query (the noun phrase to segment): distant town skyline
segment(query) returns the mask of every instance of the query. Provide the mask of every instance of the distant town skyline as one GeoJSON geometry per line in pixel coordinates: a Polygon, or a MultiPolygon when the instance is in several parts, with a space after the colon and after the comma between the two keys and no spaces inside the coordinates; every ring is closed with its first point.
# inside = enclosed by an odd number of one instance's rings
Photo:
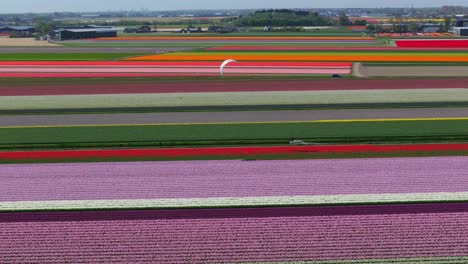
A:
{"type": "Polygon", "coordinates": [[[238,0],[234,1],[204,0],[167,1],[157,0],[78,0],[18,0],[9,2],[2,6],[1,13],[60,12],[90,12],[107,11],[130,10],[138,10],[145,9],[157,11],[171,10],[202,9],[246,9],[269,8],[350,8],[401,7],[410,7],[414,4],[415,7],[438,7],[444,5],[449,5],[468,6],[467,0],[415,0],[411,1],[405,0],[355,0],[351,1],[335,0],[290,0],[286,1],[272,0],[238,0]]]}

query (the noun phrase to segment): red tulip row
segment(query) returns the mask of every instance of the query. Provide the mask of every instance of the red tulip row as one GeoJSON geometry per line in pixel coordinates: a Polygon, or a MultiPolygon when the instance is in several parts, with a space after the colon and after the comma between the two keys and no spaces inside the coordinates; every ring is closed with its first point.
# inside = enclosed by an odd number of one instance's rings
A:
{"type": "Polygon", "coordinates": [[[276,146],[232,147],[198,148],[169,148],[147,149],[123,149],[101,150],[61,150],[39,151],[8,151],[0,152],[0,160],[24,160],[31,159],[35,160],[48,159],[100,158],[191,158],[212,156],[229,157],[248,156],[271,155],[296,155],[319,154],[385,153],[406,152],[447,152],[468,151],[468,143],[466,144],[422,144],[400,145],[350,145],[294,146],[276,146]]]}
{"type": "Polygon", "coordinates": [[[401,39],[395,41],[397,45],[397,47],[408,48],[416,48],[414,47],[421,48],[467,48],[468,46],[468,39],[401,39]]]}

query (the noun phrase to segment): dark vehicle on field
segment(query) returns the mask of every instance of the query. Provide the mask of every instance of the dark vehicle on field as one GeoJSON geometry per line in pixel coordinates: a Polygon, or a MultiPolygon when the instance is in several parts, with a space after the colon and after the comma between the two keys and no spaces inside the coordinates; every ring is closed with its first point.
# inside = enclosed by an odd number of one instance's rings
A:
{"type": "Polygon", "coordinates": [[[152,27],[146,26],[142,26],[138,28],[126,28],[124,29],[124,33],[146,33],[155,32],[150,28],[152,27]]]}

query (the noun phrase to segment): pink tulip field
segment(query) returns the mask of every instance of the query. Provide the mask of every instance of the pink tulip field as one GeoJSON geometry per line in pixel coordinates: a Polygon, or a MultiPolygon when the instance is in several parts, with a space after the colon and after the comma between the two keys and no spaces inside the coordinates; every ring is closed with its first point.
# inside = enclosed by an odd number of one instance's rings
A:
{"type": "Polygon", "coordinates": [[[357,261],[351,263],[458,263],[468,254],[468,206],[464,204],[424,204],[416,205],[348,206],[289,208],[273,208],[148,211],[81,212],[0,214],[0,254],[7,263],[86,263],[90,262],[111,263],[239,263],[296,263],[301,260],[310,263],[357,261]],[[394,262],[399,259],[409,259],[416,262],[394,262]]]}
{"type": "Polygon", "coordinates": [[[384,263],[414,263],[456,263],[468,255],[468,205],[462,202],[468,198],[468,159],[464,157],[422,157],[418,158],[392,158],[316,160],[248,161],[200,161],[77,163],[1,165],[0,211],[0,254],[4,263],[145,263],[298,263],[384,263]]]}

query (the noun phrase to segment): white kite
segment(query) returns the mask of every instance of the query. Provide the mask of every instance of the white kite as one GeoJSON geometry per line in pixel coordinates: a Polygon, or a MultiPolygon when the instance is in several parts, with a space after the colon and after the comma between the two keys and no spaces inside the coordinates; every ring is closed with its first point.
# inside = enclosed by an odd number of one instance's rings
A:
{"type": "Polygon", "coordinates": [[[220,69],[220,73],[222,77],[223,75],[223,71],[226,65],[227,66],[229,64],[233,62],[238,63],[238,61],[231,59],[227,59],[229,60],[226,60],[221,64],[220,69]]]}

